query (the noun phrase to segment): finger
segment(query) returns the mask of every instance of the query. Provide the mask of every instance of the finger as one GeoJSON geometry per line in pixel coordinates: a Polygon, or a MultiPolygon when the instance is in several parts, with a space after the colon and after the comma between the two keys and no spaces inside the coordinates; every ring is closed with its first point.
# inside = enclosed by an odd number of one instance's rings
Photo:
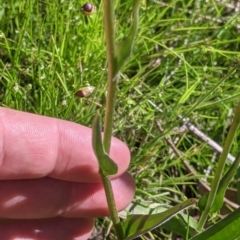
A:
{"type": "Polygon", "coordinates": [[[54,218],[50,219],[46,219],[24,220],[11,220],[6,221],[0,220],[0,231],[1,239],[8,240],[18,239],[45,240],[86,240],[90,237],[94,222],[93,219],[77,219],[69,218],[71,219],[61,218],[54,218]]]}
{"type": "MultiPolygon", "coordinates": [[[[0,108],[0,180],[9,179],[19,179],[38,178],[47,176],[59,179],[72,181],[85,182],[99,181],[98,164],[92,149],[91,142],[91,129],[71,122],[36,115],[3,108],[0,108]]],[[[111,158],[118,164],[118,172],[114,177],[121,175],[127,169],[130,159],[130,154],[126,145],[113,137],[110,154],[111,158]]]]}
{"type": "MultiPolygon", "coordinates": [[[[62,181],[50,178],[42,178],[44,179],[39,179],[11,181],[0,181],[0,218],[25,219],[49,218],[58,216],[69,217],[101,217],[109,214],[104,190],[101,183],[82,183],[62,181]]],[[[126,208],[132,200],[134,195],[134,183],[132,177],[127,173],[112,181],[112,185],[116,204],[118,211],[120,211],[126,208]]]]}

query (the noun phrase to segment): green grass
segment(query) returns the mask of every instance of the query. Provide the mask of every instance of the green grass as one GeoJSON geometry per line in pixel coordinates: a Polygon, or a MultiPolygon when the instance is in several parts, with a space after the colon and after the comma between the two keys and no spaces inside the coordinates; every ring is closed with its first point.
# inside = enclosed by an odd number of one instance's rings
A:
{"type": "MultiPolygon", "coordinates": [[[[193,124],[218,143],[223,145],[234,110],[240,98],[240,82],[239,78],[240,56],[239,48],[240,44],[240,21],[238,12],[231,1],[184,1],[148,1],[141,9],[140,27],[134,48],[134,53],[125,66],[121,74],[116,110],[114,135],[127,143],[132,153],[132,161],[129,171],[135,176],[137,187],[136,200],[147,200],[153,203],[173,205],[190,196],[199,197],[197,183],[209,165],[213,168],[208,181],[210,181],[216,167],[215,163],[211,161],[214,151],[190,132],[181,132],[179,128],[182,124],[178,116],[188,117],[193,124]],[[174,155],[164,140],[165,135],[170,137],[189,164],[198,172],[192,176],[183,164],[180,158],[174,155]],[[159,121],[164,129],[163,133],[159,132],[155,121],[159,121]]],[[[31,1],[2,0],[0,12],[0,105],[16,109],[73,121],[84,125],[91,126],[96,110],[104,112],[107,77],[106,53],[103,26],[102,6],[100,1],[94,1],[99,11],[89,18],[81,15],[79,9],[85,3],[73,0],[31,1]],[[92,85],[96,89],[89,98],[77,99],[74,94],[79,88],[92,85]]],[[[130,13],[132,1],[118,1],[116,3],[116,18],[117,36],[119,40],[127,33],[130,22],[130,13]]],[[[171,234],[158,229],[146,237],[169,239],[174,238],[171,234]]],[[[239,150],[240,131],[231,152],[235,156],[239,150]]],[[[191,211],[193,216],[197,215],[197,211],[191,211]]],[[[105,227],[109,221],[104,220],[105,227]]]]}

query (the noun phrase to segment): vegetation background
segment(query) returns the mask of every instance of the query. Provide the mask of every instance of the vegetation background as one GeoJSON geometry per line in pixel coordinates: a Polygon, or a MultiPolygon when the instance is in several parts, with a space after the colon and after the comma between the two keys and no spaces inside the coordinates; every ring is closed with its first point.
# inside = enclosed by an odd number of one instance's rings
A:
{"type": "MultiPolygon", "coordinates": [[[[134,53],[125,66],[121,74],[116,110],[114,135],[127,143],[133,155],[129,170],[136,180],[137,191],[134,202],[142,205],[141,211],[158,211],[163,207],[177,204],[187,197],[199,197],[201,193],[199,186],[199,179],[210,182],[215,170],[218,154],[206,143],[184,128],[181,116],[186,118],[199,129],[220,145],[224,143],[225,137],[232,119],[235,107],[240,99],[240,82],[239,78],[240,56],[240,5],[238,1],[224,0],[173,0],[167,1],[147,0],[142,3],[141,10],[140,27],[134,48],[134,53]],[[182,157],[176,156],[165,137],[169,138],[182,157]],[[194,169],[189,170],[187,163],[194,169]]],[[[107,76],[106,52],[104,35],[102,5],[102,1],[91,1],[97,8],[96,14],[87,17],[80,14],[80,8],[86,2],[77,0],[24,0],[0,0],[0,105],[29,112],[73,121],[87,126],[91,125],[97,109],[104,113],[107,76]],[[79,89],[88,86],[96,87],[88,98],[79,98],[74,95],[79,89]]],[[[117,39],[121,40],[127,32],[131,22],[131,12],[132,0],[121,1],[115,0],[117,39]]],[[[108,219],[97,221],[93,239],[113,239],[111,232],[107,236],[108,219]]],[[[175,235],[163,229],[157,229],[141,238],[143,239],[178,239],[175,235]]],[[[239,150],[240,131],[230,153],[235,156],[239,150]]],[[[198,217],[198,209],[193,209],[188,212],[194,217],[198,217]]],[[[215,222],[227,212],[212,217],[211,221],[215,222]]],[[[234,207],[228,206],[228,211],[234,207]]],[[[234,181],[231,187],[235,187],[234,181]]]]}

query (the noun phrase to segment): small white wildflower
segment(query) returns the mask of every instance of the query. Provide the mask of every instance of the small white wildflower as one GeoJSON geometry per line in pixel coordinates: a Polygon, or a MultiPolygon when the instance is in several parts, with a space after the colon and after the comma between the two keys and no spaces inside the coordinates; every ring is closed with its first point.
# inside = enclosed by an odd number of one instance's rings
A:
{"type": "Polygon", "coordinates": [[[7,62],[6,64],[6,68],[9,69],[11,69],[12,65],[10,62],[7,62]]]}
{"type": "Polygon", "coordinates": [[[65,100],[63,100],[61,104],[62,104],[62,107],[66,107],[67,105],[67,101],[65,100]]]}
{"type": "Polygon", "coordinates": [[[46,78],[46,75],[44,74],[39,78],[42,80],[46,78]]]}
{"type": "Polygon", "coordinates": [[[27,84],[25,88],[28,92],[29,91],[32,89],[32,84],[27,84]]]}
{"type": "Polygon", "coordinates": [[[16,92],[20,91],[19,90],[19,84],[17,83],[15,83],[13,88],[15,91],[16,92]]]}

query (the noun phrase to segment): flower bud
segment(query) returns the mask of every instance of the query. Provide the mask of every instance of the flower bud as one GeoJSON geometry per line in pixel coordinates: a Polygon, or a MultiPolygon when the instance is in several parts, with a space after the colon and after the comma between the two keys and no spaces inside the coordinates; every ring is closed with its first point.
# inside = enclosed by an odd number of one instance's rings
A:
{"type": "Polygon", "coordinates": [[[91,95],[95,88],[96,87],[90,86],[86,86],[88,87],[83,87],[79,89],[78,90],[75,94],[76,97],[82,98],[87,97],[91,95]]]}
{"type": "Polygon", "coordinates": [[[96,12],[97,8],[96,10],[96,6],[90,3],[85,3],[81,8],[80,10],[83,15],[91,15],[96,12]]]}

